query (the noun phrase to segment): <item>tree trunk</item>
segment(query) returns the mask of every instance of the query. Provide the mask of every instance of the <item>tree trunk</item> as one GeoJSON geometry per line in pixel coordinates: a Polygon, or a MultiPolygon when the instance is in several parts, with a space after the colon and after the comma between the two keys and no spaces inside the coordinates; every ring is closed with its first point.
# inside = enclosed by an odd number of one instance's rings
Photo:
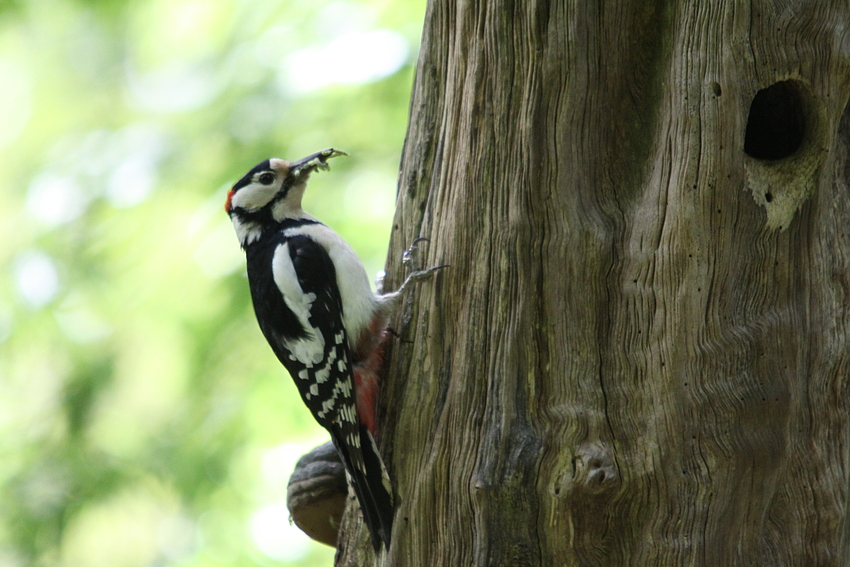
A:
{"type": "MultiPolygon", "coordinates": [[[[534,565],[787,566],[850,564],[848,497],[850,470],[850,110],[850,4],[845,0],[810,2],[794,0],[573,1],[431,0],[427,14],[400,177],[398,208],[389,257],[392,284],[402,278],[401,252],[416,236],[430,237],[427,263],[452,266],[411,294],[384,380],[381,446],[391,471],[397,500],[393,545],[380,564],[400,566],[534,565]]],[[[346,514],[337,564],[371,565],[368,540],[355,512],[346,514]]]]}

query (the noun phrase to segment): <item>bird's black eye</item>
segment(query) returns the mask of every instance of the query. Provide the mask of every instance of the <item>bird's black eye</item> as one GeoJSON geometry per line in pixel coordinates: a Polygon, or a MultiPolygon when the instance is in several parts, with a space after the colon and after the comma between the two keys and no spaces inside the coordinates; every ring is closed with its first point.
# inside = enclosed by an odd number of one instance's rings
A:
{"type": "Polygon", "coordinates": [[[264,185],[270,185],[275,182],[275,177],[273,173],[269,172],[263,172],[258,178],[259,182],[264,185]]]}

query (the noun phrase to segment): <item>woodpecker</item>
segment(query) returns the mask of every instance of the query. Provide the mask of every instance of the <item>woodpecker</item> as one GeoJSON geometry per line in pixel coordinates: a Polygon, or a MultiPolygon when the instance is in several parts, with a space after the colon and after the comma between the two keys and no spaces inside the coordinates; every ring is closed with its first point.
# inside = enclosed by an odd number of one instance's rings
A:
{"type": "Polygon", "coordinates": [[[273,158],[259,163],[233,185],[224,204],[246,256],[249,285],[258,325],[275,354],[292,377],[304,401],[319,424],[328,430],[343,462],[357,498],[376,553],[381,545],[389,549],[394,513],[390,481],[374,439],[376,432],[375,403],[389,317],[399,305],[404,290],[411,284],[430,276],[444,265],[411,273],[397,291],[380,295],[372,292],[365,269],[353,249],[335,232],[302,209],[302,198],[311,172],[329,169],[327,160],[347,153],[329,148],[294,162],[273,158]]]}

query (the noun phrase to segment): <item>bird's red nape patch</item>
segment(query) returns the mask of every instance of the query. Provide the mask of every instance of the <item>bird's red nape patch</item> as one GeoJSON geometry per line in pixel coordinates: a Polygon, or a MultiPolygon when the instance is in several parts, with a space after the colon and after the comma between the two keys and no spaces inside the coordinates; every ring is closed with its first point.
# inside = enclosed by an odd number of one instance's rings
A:
{"type": "Polygon", "coordinates": [[[230,212],[231,208],[231,206],[232,198],[235,192],[235,190],[231,189],[228,193],[224,209],[228,213],[230,212]]]}

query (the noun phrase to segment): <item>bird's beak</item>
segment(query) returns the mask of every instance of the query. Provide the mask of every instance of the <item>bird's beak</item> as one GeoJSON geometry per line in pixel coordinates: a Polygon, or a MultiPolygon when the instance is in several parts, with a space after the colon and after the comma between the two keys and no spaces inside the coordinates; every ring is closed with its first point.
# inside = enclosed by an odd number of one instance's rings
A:
{"type": "Polygon", "coordinates": [[[290,175],[297,177],[308,175],[316,170],[325,170],[329,169],[327,162],[329,159],[340,156],[348,156],[346,152],[330,148],[313,154],[294,162],[290,166],[290,175]]]}

